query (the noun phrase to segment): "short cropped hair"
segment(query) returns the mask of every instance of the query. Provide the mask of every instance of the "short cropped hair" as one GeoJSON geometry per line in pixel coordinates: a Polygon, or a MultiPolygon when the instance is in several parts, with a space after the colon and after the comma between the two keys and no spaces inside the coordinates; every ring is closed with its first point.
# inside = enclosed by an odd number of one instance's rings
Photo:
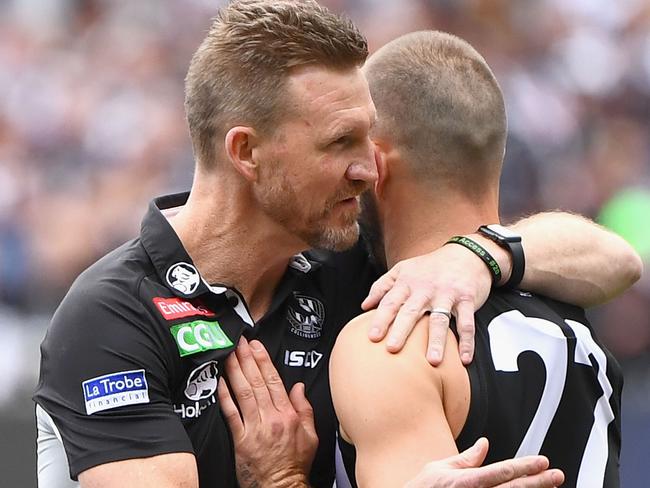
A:
{"type": "Polygon", "coordinates": [[[498,182],[504,155],[507,126],[503,96],[495,77],[484,59],[470,44],[455,36],[437,31],[423,31],[405,35],[391,42],[372,55],[364,69],[378,114],[379,134],[387,134],[400,151],[416,176],[424,181],[428,180],[470,192],[486,190],[498,182]]]}
{"type": "Polygon", "coordinates": [[[360,68],[368,54],[367,41],[351,21],[335,14],[313,1],[265,0],[235,0],[218,12],[206,37],[193,56],[185,82],[185,107],[194,150],[198,163],[210,167],[214,165],[218,138],[223,137],[229,128],[236,125],[252,126],[264,133],[269,133],[285,113],[287,78],[293,68],[310,65],[316,65],[336,69],[360,68]]]}

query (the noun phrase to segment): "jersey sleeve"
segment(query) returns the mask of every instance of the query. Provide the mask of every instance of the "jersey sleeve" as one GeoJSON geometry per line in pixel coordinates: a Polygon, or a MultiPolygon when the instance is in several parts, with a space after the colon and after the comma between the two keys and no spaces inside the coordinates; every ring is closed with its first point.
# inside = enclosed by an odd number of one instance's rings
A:
{"type": "Polygon", "coordinates": [[[170,391],[172,360],[163,333],[138,300],[137,289],[130,290],[118,285],[101,282],[92,286],[74,285],[54,316],[41,347],[40,377],[34,399],[52,418],[61,435],[68,461],[71,479],[76,479],[79,473],[94,466],[114,461],[152,456],[172,452],[193,452],[192,445],[179,419],[173,410],[170,391]]]}

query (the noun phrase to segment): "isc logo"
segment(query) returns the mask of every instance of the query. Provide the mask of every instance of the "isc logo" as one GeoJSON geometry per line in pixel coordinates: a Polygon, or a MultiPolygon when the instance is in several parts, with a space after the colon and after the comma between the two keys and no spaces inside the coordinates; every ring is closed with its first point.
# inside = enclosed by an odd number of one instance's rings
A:
{"type": "Polygon", "coordinates": [[[286,350],[284,358],[284,364],[293,367],[302,367],[315,368],[323,355],[316,351],[290,351],[286,350]]]}

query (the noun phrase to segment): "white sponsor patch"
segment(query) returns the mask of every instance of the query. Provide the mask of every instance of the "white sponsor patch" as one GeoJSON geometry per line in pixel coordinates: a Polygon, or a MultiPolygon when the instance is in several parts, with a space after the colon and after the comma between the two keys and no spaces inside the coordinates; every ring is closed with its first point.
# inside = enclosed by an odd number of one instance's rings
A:
{"type": "Polygon", "coordinates": [[[82,385],[87,416],[100,411],[101,411],[129,405],[149,403],[148,388],[144,369],[125,371],[108,374],[84,381],[82,385]]]}

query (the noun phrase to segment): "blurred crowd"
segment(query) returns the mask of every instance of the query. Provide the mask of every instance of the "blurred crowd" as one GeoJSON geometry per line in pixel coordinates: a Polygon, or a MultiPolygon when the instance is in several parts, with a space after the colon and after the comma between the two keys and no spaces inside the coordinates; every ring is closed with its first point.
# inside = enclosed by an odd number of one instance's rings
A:
{"type": "MultiPolygon", "coordinates": [[[[220,1],[203,0],[0,0],[0,335],[0,368],[28,375],[23,382],[8,374],[0,380],[0,408],[16,399],[12,393],[23,385],[25,393],[34,386],[39,343],[48,319],[76,275],[102,254],[137,234],[148,200],[156,195],[188,189],[192,175],[192,156],[183,111],[183,79],[190,59],[220,1]]],[[[650,2],[643,0],[332,0],[321,2],[352,17],[369,39],[371,50],[407,31],[436,28],[454,33],[470,41],[488,60],[503,88],[508,109],[510,131],[502,193],[502,213],[507,221],[538,210],[559,208],[582,213],[616,230],[636,246],[650,268],[650,2]]],[[[647,458],[650,417],[650,281],[648,277],[619,300],[592,313],[596,328],[628,372],[625,402],[634,426],[627,429],[636,443],[626,456],[630,465],[647,458]]]]}

